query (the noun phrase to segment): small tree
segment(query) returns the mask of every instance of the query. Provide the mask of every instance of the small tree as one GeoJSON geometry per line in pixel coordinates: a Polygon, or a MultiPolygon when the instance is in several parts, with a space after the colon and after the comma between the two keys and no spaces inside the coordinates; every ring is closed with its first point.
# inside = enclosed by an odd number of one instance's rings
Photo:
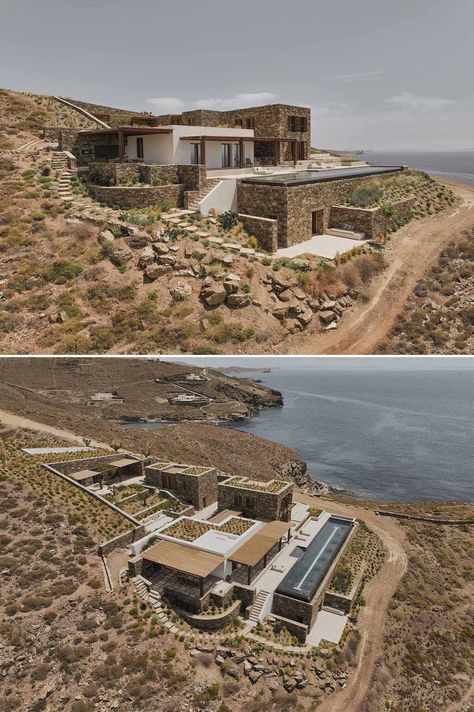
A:
{"type": "Polygon", "coordinates": [[[116,452],[117,454],[118,450],[122,447],[122,444],[120,443],[112,443],[111,446],[115,453],[116,452]]]}
{"type": "Polygon", "coordinates": [[[383,218],[383,226],[384,236],[383,241],[385,245],[385,243],[387,238],[387,234],[390,223],[395,214],[395,208],[393,204],[388,202],[380,204],[380,213],[383,218]]]}

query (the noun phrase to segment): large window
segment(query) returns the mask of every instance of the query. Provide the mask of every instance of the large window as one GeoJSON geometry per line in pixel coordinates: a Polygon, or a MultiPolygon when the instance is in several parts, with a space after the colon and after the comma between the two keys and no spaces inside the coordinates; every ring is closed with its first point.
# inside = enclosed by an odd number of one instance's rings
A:
{"type": "Polygon", "coordinates": [[[232,152],[230,143],[221,143],[221,166],[224,168],[231,167],[231,158],[232,152]]]}
{"type": "Polygon", "coordinates": [[[292,132],[307,132],[307,118],[298,116],[288,116],[288,130],[292,132]]]}
{"type": "Polygon", "coordinates": [[[191,143],[191,164],[196,165],[200,164],[200,145],[197,143],[191,143]]]}
{"type": "Polygon", "coordinates": [[[240,145],[239,143],[235,143],[234,145],[233,143],[233,166],[236,167],[240,167],[240,145]]]}
{"type": "Polygon", "coordinates": [[[137,137],[136,142],[136,148],[137,158],[142,159],[144,158],[144,144],[143,137],[137,137]]]}
{"type": "Polygon", "coordinates": [[[99,158],[110,159],[119,157],[119,145],[109,144],[111,145],[96,145],[94,148],[94,152],[95,158],[99,158]]]}

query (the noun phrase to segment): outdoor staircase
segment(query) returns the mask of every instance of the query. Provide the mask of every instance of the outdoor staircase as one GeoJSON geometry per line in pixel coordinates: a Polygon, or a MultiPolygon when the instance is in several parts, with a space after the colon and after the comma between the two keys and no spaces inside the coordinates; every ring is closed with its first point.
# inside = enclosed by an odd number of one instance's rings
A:
{"type": "Polygon", "coordinates": [[[65,153],[61,151],[55,151],[52,153],[51,166],[52,170],[62,170],[68,166],[68,159],[65,153]]]}
{"type": "Polygon", "coordinates": [[[212,179],[208,179],[203,187],[198,191],[192,191],[192,196],[189,201],[187,206],[189,210],[198,211],[199,209],[199,204],[209,193],[221,180],[220,178],[214,178],[212,179]]]}
{"type": "Polygon", "coordinates": [[[73,175],[76,175],[76,170],[70,169],[68,166],[68,158],[64,152],[56,151],[52,154],[51,167],[57,174],[57,191],[60,197],[66,202],[71,202],[74,198],[71,187],[71,179],[73,175]]]}
{"type": "Polygon", "coordinates": [[[249,620],[256,624],[260,621],[260,617],[263,609],[270,595],[270,593],[266,591],[260,590],[257,595],[255,600],[250,610],[249,616],[249,620]]]}

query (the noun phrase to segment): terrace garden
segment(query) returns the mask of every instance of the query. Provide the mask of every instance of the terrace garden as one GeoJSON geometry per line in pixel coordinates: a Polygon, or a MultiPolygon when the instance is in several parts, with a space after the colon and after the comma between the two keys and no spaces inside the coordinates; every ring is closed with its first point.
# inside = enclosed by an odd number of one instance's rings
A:
{"type": "Polygon", "coordinates": [[[345,204],[356,207],[365,208],[379,208],[388,204],[392,204],[411,197],[415,198],[412,214],[412,217],[421,217],[437,213],[448,205],[454,204],[454,197],[450,189],[433,181],[427,174],[417,171],[409,171],[395,177],[379,181],[372,181],[358,187],[348,195],[345,204]]]}
{"type": "Polygon", "coordinates": [[[240,487],[257,491],[262,491],[272,493],[278,492],[289,483],[287,481],[279,480],[271,480],[267,482],[258,482],[254,480],[246,480],[246,478],[239,477],[234,477],[222,484],[234,487],[240,487]]]}
{"type": "Polygon", "coordinates": [[[218,529],[219,531],[231,534],[240,535],[244,533],[254,525],[254,523],[252,520],[248,520],[237,517],[232,517],[222,524],[218,529]]]}
{"type": "Polygon", "coordinates": [[[178,520],[160,532],[162,534],[180,539],[191,542],[194,541],[205,533],[214,529],[211,525],[203,522],[186,518],[178,520]]]}
{"type": "Polygon", "coordinates": [[[376,575],[384,560],[385,552],[382,543],[378,536],[367,527],[363,522],[359,521],[357,529],[348,544],[334,571],[330,584],[329,589],[346,595],[350,593],[360,574],[362,573],[365,581],[376,575]]]}

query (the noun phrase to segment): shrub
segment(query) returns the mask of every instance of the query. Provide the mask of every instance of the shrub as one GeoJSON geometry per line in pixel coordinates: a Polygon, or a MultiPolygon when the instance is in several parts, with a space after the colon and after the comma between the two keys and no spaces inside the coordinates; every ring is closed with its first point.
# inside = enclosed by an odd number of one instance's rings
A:
{"type": "Polygon", "coordinates": [[[356,207],[369,207],[378,203],[382,196],[383,192],[379,184],[375,183],[368,185],[364,185],[356,189],[349,194],[347,198],[348,203],[356,207]]]}
{"type": "Polygon", "coordinates": [[[231,210],[225,212],[220,214],[217,219],[219,223],[223,230],[228,231],[232,229],[237,224],[238,220],[238,212],[231,210]]]}
{"type": "Polygon", "coordinates": [[[38,222],[43,221],[46,217],[46,216],[43,212],[39,211],[33,211],[31,215],[32,220],[36,222],[38,222]]]}
{"type": "Polygon", "coordinates": [[[76,277],[83,272],[83,267],[79,262],[72,260],[68,261],[55,261],[50,268],[48,276],[50,280],[54,281],[61,278],[68,280],[76,277]]]}

